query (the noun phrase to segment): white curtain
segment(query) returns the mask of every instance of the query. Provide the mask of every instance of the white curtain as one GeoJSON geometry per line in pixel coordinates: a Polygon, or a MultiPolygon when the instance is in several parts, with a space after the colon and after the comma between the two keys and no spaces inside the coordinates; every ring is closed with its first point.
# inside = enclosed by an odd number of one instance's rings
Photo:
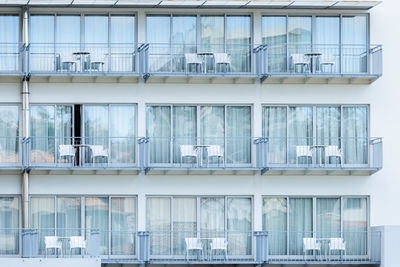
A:
{"type": "Polygon", "coordinates": [[[251,63],[250,65],[251,57],[251,17],[249,16],[227,16],[226,19],[226,53],[230,55],[231,61],[231,71],[236,72],[247,72],[251,71],[251,63]]]}
{"type": "Polygon", "coordinates": [[[18,197],[0,197],[0,255],[15,255],[19,253],[19,199],[18,197]]]}
{"type": "Polygon", "coordinates": [[[273,72],[285,72],[287,68],[287,37],[286,33],[287,27],[287,20],[286,16],[262,16],[262,36],[263,44],[268,44],[268,71],[273,72]]]}
{"type": "Polygon", "coordinates": [[[268,163],[277,164],[282,164],[286,163],[287,147],[287,106],[267,106],[263,108],[263,137],[267,137],[268,141],[267,145],[268,149],[267,159],[268,163]]]}
{"type": "Polygon", "coordinates": [[[136,35],[135,20],[135,16],[124,16],[120,15],[116,16],[112,15],[110,19],[110,32],[111,54],[110,61],[111,59],[111,71],[122,72],[135,71],[135,66],[137,54],[136,56],[135,52],[136,47],[135,45],[136,35]]]}
{"type": "Polygon", "coordinates": [[[367,47],[367,16],[362,15],[360,16],[344,16],[342,19],[342,64],[344,73],[362,73],[367,71],[367,58],[368,54],[367,47]]]}
{"type": "Polygon", "coordinates": [[[322,17],[318,16],[315,20],[315,35],[313,45],[314,51],[317,51],[325,55],[330,55],[335,58],[335,63],[331,68],[327,66],[319,66],[326,69],[318,69],[321,71],[338,72],[340,67],[340,55],[339,51],[340,37],[340,17],[322,17]]]}
{"type": "Polygon", "coordinates": [[[171,255],[171,199],[168,197],[147,197],[147,226],[150,233],[150,255],[171,255]]]}
{"type": "MultiPolygon", "coordinates": [[[[45,255],[45,236],[55,236],[55,201],[54,197],[31,197],[30,200],[31,204],[30,209],[30,227],[34,229],[38,229],[39,248],[39,254],[45,255]]],[[[48,251],[49,255],[52,252],[48,251]]]]}
{"type": "Polygon", "coordinates": [[[171,20],[170,16],[147,16],[146,26],[147,34],[147,42],[150,44],[149,49],[149,71],[158,72],[167,72],[171,71],[171,31],[171,20]]]}
{"type": "Polygon", "coordinates": [[[251,107],[247,106],[228,106],[226,109],[226,123],[227,121],[226,130],[226,141],[227,145],[226,150],[226,162],[232,164],[250,164],[251,162],[251,107]]]}
{"type": "Polygon", "coordinates": [[[110,162],[114,164],[130,164],[135,163],[136,139],[136,105],[110,105],[109,109],[110,115],[110,130],[110,158],[111,156],[110,162]]]}
{"type": "Polygon", "coordinates": [[[18,138],[19,134],[19,106],[15,105],[0,105],[0,163],[17,163],[19,159],[19,143],[20,143],[18,138]]]}
{"type": "Polygon", "coordinates": [[[368,251],[367,250],[368,219],[368,207],[367,198],[343,198],[343,236],[346,243],[346,255],[366,255],[368,251]]]}
{"type": "Polygon", "coordinates": [[[109,201],[108,197],[87,197],[85,200],[85,222],[87,238],[90,242],[90,236],[91,230],[99,230],[99,238],[100,242],[99,247],[99,251],[102,256],[108,254],[109,227],[109,201]]]}
{"type": "MultiPolygon", "coordinates": [[[[108,16],[98,16],[86,15],[84,22],[84,30],[85,28],[84,34],[85,50],[90,52],[89,59],[96,61],[101,61],[105,63],[103,67],[106,70],[108,70],[108,61],[104,58],[109,52],[108,47],[109,35],[108,31],[109,27],[108,26],[108,16]]],[[[84,69],[91,69],[87,64],[84,69]]]]}
{"type": "Polygon", "coordinates": [[[316,217],[317,237],[322,238],[341,237],[341,221],[340,214],[341,206],[340,208],[341,203],[339,198],[317,198],[316,217]]]}
{"type": "Polygon", "coordinates": [[[346,106],[342,108],[343,112],[342,117],[343,123],[342,121],[343,128],[342,132],[343,136],[342,138],[344,159],[344,164],[359,165],[368,164],[368,142],[369,144],[368,135],[368,106],[346,106]]]}
{"type": "Polygon", "coordinates": [[[171,163],[171,148],[170,144],[171,140],[171,106],[147,106],[147,137],[150,137],[149,143],[150,163],[171,163]]]}
{"type": "Polygon", "coordinates": [[[62,236],[81,236],[81,197],[57,197],[57,235],[62,236]]]}
{"type": "MultiPolygon", "coordinates": [[[[197,141],[197,111],[196,106],[174,106],[173,109],[173,163],[181,163],[180,145],[196,145],[197,141]]],[[[189,159],[186,158],[182,159],[182,163],[184,163],[189,159]]]]}
{"type": "Polygon", "coordinates": [[[269,251],[270,255],[287,255],[287,200],[286,198],[263,198],[263,230],[268,232],[269,247],[269,251]]]}
{"type": "MultiPolygon", "coordinates": [[[[316,109],[316,141],[315,139],[317,145],[332,145],[336,146],[340,148],[341,139],[340,141],[341,133],[341,114],[340,107],[322,106],[317,106],[316,109]]],[[[325,162],[326,164],[333,163],[339,159],[336,158],[329,158],[330,162],[325,162]]],[[[317,159],[317,162],[321,162],[320,159],[317,159]]],[[[318,158],[320,153],[317,153],[318,158]]],[[[326,160],[324,158],[322,162],[326,160]]]]}
{"type": "Polygon", "coordinates": [[[10,72],[11,71],[18,71],[19,63],[19,35],[20,37],[19,16],[17,15],[0,15],[0,43],[2,44],[0,47],[0,71],[10,72]]]}
{"type": "Polygon", "coordinates": [[[224,213],[225,209],[225,201],[223,197],[210,197],[208,198],[204,197],[200,199],[200,236],[204,238],[220,237],[224,237],[225,223],[225,217],[224,213]]]}
{"type": "Polygon", "coordinates": [[[312,198],[290,198],[289,201],[289,251],[290,255],[303,255],[303,237],[312,237],[313,235],[312,228],[313,230],[313,213],[312,198]]]}
{"type": "MultiPolygon", "coordinates": [[[[289,153],[289,162],[292,164],[296,163],[296,146],[302,145],[306,145],[310,146],[314,140],[312,140],[313,134],[313,111],[311,106],[295,106],[289,107],[288,126],[288,131],[289,153]]],[[[307,163],[306,160],[310,160],[302,156],[302,158],[299,158],[299,163],[307,163]]]]}
{"type": "Polygon", "coordinates": [[[55,62],[54,45],[55,28],[54,27],[54,15],[31,15],[30,18],[30,59],[29,57],[30,69],[33,71],[55,71],[56,69],[54,63],[55,62]]]}
{"type": "MultiPolygon", "coordinates": [[[[172,72],[181,72],[185,71],[185,53],[197,53],[197,47],[196,43],[197,37],[197,16],[172,16],[172,26],[171,43],[173,66],[172,72]]],[[[194,66],[188,66],[189,68],[194,66]]]]}
{"type": "Polygon", "coordinates": [[[136,198],[132,197],[112,197],[111,200],[111,255],[135,255],[136,235],[136,198]]]}
{"type": "Polygon", "coordinates": [[[237,256],[240,255],[251,255],[252,237],[252,204],[251,198],[233,197],[229,197],[227,200],[227,232],[228,250],[228,254],[237,256]]]}
{"type": "Polygon", "coordinates": [[[32,138],[31,145],[31,161],[35,163],[54,163],[55,161],[55,109],[54,105],[32,105],[30,108],[31,125],[30,134],[32,138]]]}
{"type": "MultiPolygon", "coordinates": [[[[225,110],[224,106],[200,106],[200,127],[201,145],[216,145],[220,146],[222,151],[225,151],[225,110]]],[[[210,163],[218,163],[216,158],[210,159],[210,163]]],[[[206,153],[203,153],[204,160],[206,160],[206,153]]]]}
{"type": "MultiPolygon", "coordinates": [[[[303,54],[311,51],[312,37],[312,17],[299,17],[288,17],[288,49],[289,57],[295,54],[303,54]]],[[[293,71],[294,70],[294,66],[292,63],[289,68],[293,71]]]]}
{"type": "Polygon", "coordinates": [[[173,200],[173,255],[182,255],[186,252],[185,247],[185,238],[192,237],[196,237],[197,225],[197,210],[196,206],[197,202],[195,197],[174,197],[173,200]]]}

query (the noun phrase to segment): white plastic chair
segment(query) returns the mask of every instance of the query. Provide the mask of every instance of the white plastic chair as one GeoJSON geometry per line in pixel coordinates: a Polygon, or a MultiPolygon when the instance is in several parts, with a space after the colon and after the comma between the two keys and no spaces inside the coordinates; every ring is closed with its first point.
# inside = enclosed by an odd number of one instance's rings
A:
{"type": "Polygon", "coordinates": [[[91,53],[90,56],[90,70],[93,71],[93,70],[98,71],[104,71],[105,59],[105,58],[104,54],[95,53],[91,53]]]}
{"type": "Polygon", "coordinates": [[[304,259],[305,259],[307,251],[312,251],[314,254],[314,251],[319,251],[319,255],[321,256],[321,244],[317,242],[316,238],[303,238],[303,253],[304,259]]]}
{"type": "Polygon", "coordinates": [[[64,157],[70,157],[71,159],[71,163],[74,164],[76,149],[71,145],[59,145],[59,161],[64,157]]]}
{"type": "Polygon", "coordinates": [[[59,249],[61,253],[62,249],[62,244],[61,240],[59,240],[58,236],[45,236],[45,254],[47,259],[47,250],[50,249],[54,249],[55,251],[56,256],[59,249]]]}
{"type": "Polygon", "coordinates": [[[296,165],[298,165],[299,159],[301,157],[306,157],[308,164],[308,158],[311,158],[311,162],[312,164],[313,152],[310,146],[300,145],[302,146],[296,146],[296,165]]]}
{"type": "Polygon", "coordinates": [[[224,65],[225,67],[225,72],[227,71],[228,67],[228,65],[230,69],[231,61],[230,56],[226,53],[215,53],[213,54],[214,58],[214,71],[217,72],[217,65],[224,65]]]}
{"type": "Polygon", "coordinates": [[[326,146],[324,152],[325,150],[325,164],[330,162],[329,161],[330,157],[335,157],[340,159],[340,163],[342,163],[342,152],[340,148],[338,146],[334,145],[328,145],[330,146],[326,146]]]}
{"type": "Polygon", "coordinates": [[[333,55],[329,54],[323,54],[319,56],[319,68],[321,72],[323,71],[323,67],[326,66],[330,66],[330,72],[333,72],[333,68],[336,63],[335,57],[333,55]]]}
{"type": "Polygon", "coordinates": [[[72,71],[76,71],[77,69],[76,70],[77,61],[75,57],[72,53],[66,52],[62,52],[58,55],[60,56],[61,70],[72,71]]]}
{"type": "MultiPolygon", "coordinates": [[[[195,149],[193,145],[181,145],[180,148],[181,155],[181,159],[180,163],[182,166],[183,159],[187,157],[188,158],[195,159],[197,163],[198,155],[197,150],[195,149]]],[[[192,161],[192,165],[194,162],[195,161],[192,161]]]]}
{"type": "Polygon", "coordinates": [[[90,147],[92,154],[92,164],[93,166],[95,162],[95,158],[98,157],[106,158],[108,162],[108,149],[105,148],[101,145],[90,145],[90,147]]]}
{"type": "Polygon", "coordinates": [[[82,257],[86,252],[86,242],[84,238],[85,237],[79,236],[71,236],[70,239],[69,244],[70,242],[70,255],[72,255],[72,250],[75,249],[83,249],[81,250],[85,253],[82,253],[82,257]]]}
{"type": "Polygon", "coordinates": [[[196,238],[185,238],[186,250],[186,260],[187,260],[189,256],[189,252],[192,250],[194,251],[201,252],[201,256],[203,257],[203,247],[200,239],[196,238]]]}
{"type": "Polygon", "coordinates": [[[201,71],[203,63],[203,58],[195,53],[186,53],[185,56],[185,72],[188,72],[188,67],[190,64],[194,64],[197,71],[197,66],[200,66],[200,71],[201,71]]]}
{"type": "Polygon", "coordinates": [[[292,61],[292,63],[294,67],[294,72],[298,72],[296,71],[296,67],[300,65],[301,67],[302,72],[304,72],[304,68],[309,69],[310,63],[310,59],[303,54],[293,54],[291,55],[292,61]]]}
{"type": "Polygon", "coordinates": [[[328,253],[330,258],[331,252],[332,251],[339,251],[341,256],[341,254],[342,250],[345,257],[346,253],[346,242],[341,238],[330,238],[329,243],[329,249],[328,253]]]}
{"type": "Polygon", "coordinates": [[[221,146],[217,145],[209,145],[211,146],[207,147],[207,155],[208,161],[206,162],[209,162],[210,158],[215,158],[215,156],[218,160],[218,166],[220,163],[220,159],[222,159],[222,163],[224,163],[224,153],[222,149],[221,150],[221,146]]]}
{"type": "Polygon", "coordinates": [[[222,250],[224,253],[224,257],[226,260],[227,256],[227,248],[228,244],[225,238],[213,238],[212,237],[210,246],[211,254],[211,260],[213,256],[213,251],[215,251],[222,250]]]}

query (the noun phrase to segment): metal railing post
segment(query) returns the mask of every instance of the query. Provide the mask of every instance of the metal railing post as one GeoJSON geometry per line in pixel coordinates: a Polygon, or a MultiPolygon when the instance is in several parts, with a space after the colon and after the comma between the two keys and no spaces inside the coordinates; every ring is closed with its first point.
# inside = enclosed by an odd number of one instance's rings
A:
{"type": "Polygon", "coordinates": [[[140,231],[139,233],[138,231],[139,241],[139,261],[144,262],[148,262],[149,260],[149,233],[146,231],[140,231]]]}
{"type": "Polygon", "coordinates": [[[90,255],[96,257],[100,255],[100,234],[99,230],[95,229],[91,229],[90,232],[90,255]]]}
{"type": "Polygon", "coordinates": [[[268,262],[268,232],[264,231],[257,231],[253,233],[256,239],[256,262],[260,263],[264,263],[268,262]]]}

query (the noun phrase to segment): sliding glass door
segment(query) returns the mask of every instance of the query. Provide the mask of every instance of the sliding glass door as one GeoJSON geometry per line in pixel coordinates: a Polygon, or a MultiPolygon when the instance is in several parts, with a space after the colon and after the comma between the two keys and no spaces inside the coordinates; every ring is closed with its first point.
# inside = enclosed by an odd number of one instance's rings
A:
{"type": "Polygon", "coordinates": [[[19,209],[20,207],[19,198],[14,196],[0,196],[0,256],[5,255],[18,255],[20,251],[19,246],[19,209]]]}
{"type": "Polygon", "coordinates": [[[20,149],[19,128],[19,109],[20,109],[18,105],[0,105],[0,164],[7,164],[18,163],[21,157],[19,154],[20,149]]]}
{"type": "Polygon", "coordinates": [[[20,17],[17,15],[6,15],[2,14],[0,17],[0,72],[13,72],[20,71],[20,59],[19,55],[20,51],[20,44],[19,46],[20,38],[20,17]]]}

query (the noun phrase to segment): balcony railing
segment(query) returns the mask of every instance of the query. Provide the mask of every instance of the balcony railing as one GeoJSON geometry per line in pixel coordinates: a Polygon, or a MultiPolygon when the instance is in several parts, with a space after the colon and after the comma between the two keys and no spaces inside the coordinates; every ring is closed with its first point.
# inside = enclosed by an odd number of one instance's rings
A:
{"type": "Polygon", "coordinates": [[[318,174],[339,174],[339,172],[363,175],[369,175],[380,170],[383,166],[382,138],[376,138],[332,137],[324,139],[313,138],[251,137],[74,137],[32,137],[28,138],[12,137],[0,137],[0,169],[21,169],[25,168],[40,169],[86,169],[91,170],[100,169],[142,171],[166,171],[177,172],[194,171],[214,173],[219,170],[224,173],[233,172],[238,174],[263,173],[277,171],[296,174],[314,172],[318,174]]]}
{"type": "Polygon", "coordinates": [[[195,230],[157,231],[141,232],[126,230],[107,230],[83,228],[50,228],[14,229],[0,229],[0,256],[4,257],[47,258],[99,257],[106,263],[120,263],[126,260],[130,263],[170,264],[177,263],[208,264],[261,264],[265,263],[276,264],[314,263],[341,264],[379,264],[381,260],[381,231],[310,232],[306,231],[274,231],[262,232],[240,231],[219,231],[195,230]]]}
{"type": "Polygon", "coordinates": [[[267,169],[284,170],[376,170],[382,169],[382,138],[335,137],[325,138],[308,138],[288,137],[288,138],[274,137],[256,138],[255,142],[257,149],[257,166],[267,169]]]}
{"type": "Polygon", "coordinates": [[[19,73],[22,71],[21,68],[21,61],[22,45],[18,43],[0,43],[0,73],[2,74],[6,74],[19,73]]]}
{"type": "Polygon", "coordinates": [[[43,73],[47,74],[50,73],[70,75],[91,74],[131,74],[138,73],[137,62],[137,48],[136,44],[120,44],[122,43],[102,44],[98,43],[94,44],[75,44],[71,43],[67,44],[63,43],[31,43],[29,51],[29,68],[31,73],[38,74],[43,73]]]}

